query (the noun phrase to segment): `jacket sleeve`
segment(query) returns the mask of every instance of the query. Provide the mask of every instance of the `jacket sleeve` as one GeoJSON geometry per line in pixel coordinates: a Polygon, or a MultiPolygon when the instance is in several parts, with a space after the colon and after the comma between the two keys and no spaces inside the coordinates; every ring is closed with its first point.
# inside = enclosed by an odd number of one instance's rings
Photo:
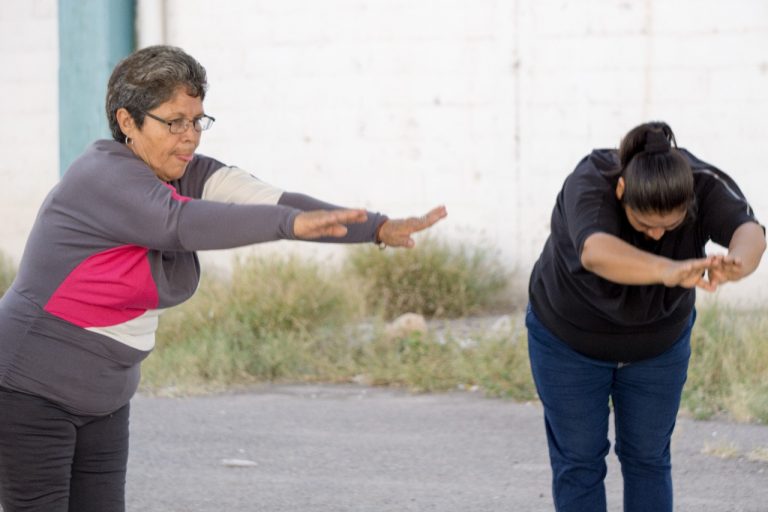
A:
{"type": "Polygon", "coordinates": [[[208,200],[238,204],[276,204],[284,191],[259,179],[245,170],[236,167],[222,166],[208,176],[202,190],[202,198],[208,200]]]}
{"type": "MultiPolygon", "coordinates": [[[[83,236],[125,244],[132,244],[159,250],[179,250],[190,251],[210,249],[223,249],[280,239],[294,239],[293,222],[299,210],[290,206],[270,204],[234,204],[195,198],[183,195],[172,184],[163,182],[142,162],[129,153],[114,151],[87,155],[78,165],[67,172],[56,190],[51,205],[57,214],[55,218],[83,236]]],[[[95,243],[91,240],[84,243],[95,243]]]]}
{"type": "MultiPolygon", "coordinates": [[[[343,237],[324,237],[312,241],[328,243],[358,243],[375,242],[376,233],[379,226],[388,220],[388,216],[375,212],[368,211],[366,222],[347,225],[348,233],[343,237]]],[[[286,192],[280,196],[278,204],[298,209],[302,211],[342,209],[343,207],[333,205],[303,194],[286,192]]]]}
{"type": "MultiPolygon", "coordinates": [[[[338,209],[342,207],[327,203],[303,194],[286,192],[261,180],[247,171],[234,166],[227,166],[212,158],[198,155],[193,163],[195,169],[190,169],[182,180],[180,188],[183,192],[188,188],[190,194],[207,200],[237,204],[276,204],[297,209],[302,211],[338,209]]],[[[368,212],[368,219],[365,223],[347,225],[348,231],[346,236],[341,238],[331,237],[321,238],[313,241],[329,243],[353,243],[374,242],[378,227],[387,220],[387,216],[374,212],[368,212]]]]}

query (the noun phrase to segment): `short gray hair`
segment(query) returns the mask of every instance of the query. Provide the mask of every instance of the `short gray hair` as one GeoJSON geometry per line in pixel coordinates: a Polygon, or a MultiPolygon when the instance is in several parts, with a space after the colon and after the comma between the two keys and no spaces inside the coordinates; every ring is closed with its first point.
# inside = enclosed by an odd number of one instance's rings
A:
{"type": "Polygon", "coordinates": [[[173,95],[179,87],[185,87],[188,95],[204,100],[207,87],[206,69],[196,60],[178,47],[163,45],[157,45],[140,49],[127,56],[116,65],[109,79],[106,98],[106,113],[113,139],[121,142],[126,138],[118,125],[116,113],[119,108],[126,108],[140,129],[143,125],[146,112],[171,99],[173,95]]]}

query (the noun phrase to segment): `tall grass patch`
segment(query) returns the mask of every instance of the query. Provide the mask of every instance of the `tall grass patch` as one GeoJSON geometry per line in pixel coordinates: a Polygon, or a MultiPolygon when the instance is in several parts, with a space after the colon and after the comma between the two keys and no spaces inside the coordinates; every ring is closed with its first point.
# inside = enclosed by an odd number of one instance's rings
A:
{"type": "MultiPolygon", "coordinates": [[[[412,251],[381,251],[376,248],[355,248],[344,265],[329,269],[299,258],[248,258],[236,263],[230,277],[212,276],[205,278],[197,294],[187,303],[165,314],[161,320],[156,352],[143,365],[145,390],[189,392],[217,390],[264,381],[358,382],[375,385],[404,387],[417,391],[441,391],[457,389],[477,389],[488,395],[524,400],[536,399],[528,362],[526,332],[508,285],[516,280],[513,272],[506,271],[491,251],[469,250],[427,239],[412,251]],[[508,328],[467,331],[467,316],[503,310],[510,314],[508,328]],[[393,333],[389,319],[406,312],[420,313],[432,319],[424,330],[393,333]],[[439,325],[457,326],[454,332],[439,325]]],[[[763,309],[751,311],[730,308],[721,304],[702,305],[691,339],[692,354],[682,407],[701,419],[721,415],[735,420],[768,423],[768,313],[763,309]]],[[[526,289],[518,287],[519,298],[526,289]]]]}
{"type": "Polygon", "coordinates": [[[11,258],[0,251],[0,296],[2,296],[12,283],[16,274],[16,269],[11,258]]]}
{"type": "Polygon", "coordinates": [[[692,353],[687,384],[683,396],[683,406],[697,418],[704,419],[717,415],[725,415],[736,420],[768,423],[768,345],[765,334],[768,330],[768,314],[763,310],[739,310],[717,304],[701,308],[692,336],[692,353]]]}
{"type": "Polygon", "coordinates": [[[168,312],[161,320],[156,353],[144,363],[143,380],[146,389],[181,389],[188,391],[216,389],[257,381],[287,379],[299,380],[307,378],[333,380],[349,358],[345,331],[348,325],[355,325],[360,317],[362,300],[351,289],[330,276],[324,275],[316,265],[294,257],[283,259],[251,258],[237,262],[229,279],[211,278],[205,280],[196,296],[175,310],[168,312]]]}
{"type": "Polygon", "coordinates": [[[386,336],[380,336],[362,348],[359,359],[361,368],[373,385],[402,386],[418,392],[477,389],[487,396],[512,398],[518,400],[531,400],[535,398],[535,390],[530,372],[524,331],[506,334],[479,332],[470,337],[447,335],[440,339],[433,333],[426,334],[416,333],[393,339],[386,336]]]}
{"type": "Polygon", "coordinates": [[[417,391],[435,391],[460,388],[480,388],[494,396],[533,397],[524,340],[520,341],[519,334],[489,338],[482,332],[471,334],[474,341],[467,346],[461,336],[435,331],[394,336],[384,328],[387,318],[408,311],[434,316],[453,317],[500,309],[507,304],[510,272],[505,271],[491,251],[466,250],[427,239],[412,251],[385,251],[354,248],[346,264],[327,270],[301,258],[251,258],[235,262],[231,277],[211,276],[203,281],[197,294],[187,303],[166,313],[161,320],[156,351],[143,365],[144,390],[186,393],[214,390],[261,381],[353,381],[406,387],[417,391]]]}
{"type": "Polygon", "coordinates": [[[509,293],[509,285],[512,275],[500,262],[497,254],[487,248],[477,247],[453,246],[435,239],[423,238],[414,250],[382,250],[369,246],[357,248],[351,252],[346,267],[365,284],[364,292],[369,309],[389,319],[406,312],[418,313],[430,317],[460,317],[511,306],[513,301],[509,293]]]}

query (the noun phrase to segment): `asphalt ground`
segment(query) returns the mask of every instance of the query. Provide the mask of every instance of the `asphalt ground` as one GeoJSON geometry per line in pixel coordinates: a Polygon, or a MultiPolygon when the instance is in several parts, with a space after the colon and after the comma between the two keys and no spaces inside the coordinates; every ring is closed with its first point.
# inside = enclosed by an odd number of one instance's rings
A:
{"type": "MultiPolygon", "coordinates": [[[[127,490],[128,512],[249,511],[291,512],[473,511],[551,511],[550,478],[541,407],[536,403],[523,404],[481,397],[479,393],[413,394],[398,390],[347,385],[288,385],[262,387],[238,393],[186,398],[135,397],[132,403],[131,444],[127,490]]],[[[676,512],[768,512],[768,426],[750,425],[680,418],[673,439],[673,475],[675,486],[676,512]]],[[[606,484],[610,511],[622,510],[620,468],[611,453],[606,484]]]]}

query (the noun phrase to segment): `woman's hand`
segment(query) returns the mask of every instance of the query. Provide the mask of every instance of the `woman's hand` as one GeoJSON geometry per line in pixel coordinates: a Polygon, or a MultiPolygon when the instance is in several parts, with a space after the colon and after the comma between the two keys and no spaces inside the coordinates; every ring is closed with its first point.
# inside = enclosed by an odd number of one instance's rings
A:
{"type": "Polygon", "coordinates": [[[744,266],[740,257],[729,255],[721,257],[718,264],[708,269],[708,276],[709,280],[713,285],[718,286],[727,282],[736,281],[740,280],[744,275],[744,266]]]}
{"type": "Polygon", "coordinates": [[[300,213],[295,217],[293,229],[295,237],[299,239],[314,239],[324,237],[342,237],[347,234],[347,228],[345,224],[364,222],[367,218],[366,211],[361,209],[340,209],[336,210],[321,210],[304,212],[300,213]]]}
{"type": "Polygon", "coordinates": [[[664,285],[670,287],[678,286],[686,288],[698,287],[708,291],[714,291],[717,287],[719,283],[712,279],[712,271],[720,266],[723,256],[710,256],[704,258],[681,260],[667,260],[666,264],[661,273],[661,278],[664,285]]]}
{"type": "Polygon", "coordinates": [[[748,222],[741,225],[735,230],[730,243],[728,254],[715,256],[714,264],[708,268],[708,279],[712,286],[716,287],[723,284],[740,280],[753,272],[758,266],[766,247],[765,235],[762,226],[754,222],[748,222]]]}
{"type": "Polygon", "coordinates": [[[410,217],[402,219],[390,219],[384,222],[380,227],[378,233],[377,242],[387,246],[412,248],[415,244],[414,240],[410,237],[413,233],[421,231],[430,227],[443,218],[447,216],[447,209],[443,206],[439,206],[429,211],[426,215],[419,217],[410,217]]]}
{"type": "Polygon", "coordinates": [[[728,282],[737,281],[749,275],[757,269],[766,247],[766,241],[763,227],[755,222],[750,221],[739,226],[734,232],[728,247],[728,254],[719,256],[718,264],[711,267],[708,272],[709,281],[716,286],[728,282]]]}

